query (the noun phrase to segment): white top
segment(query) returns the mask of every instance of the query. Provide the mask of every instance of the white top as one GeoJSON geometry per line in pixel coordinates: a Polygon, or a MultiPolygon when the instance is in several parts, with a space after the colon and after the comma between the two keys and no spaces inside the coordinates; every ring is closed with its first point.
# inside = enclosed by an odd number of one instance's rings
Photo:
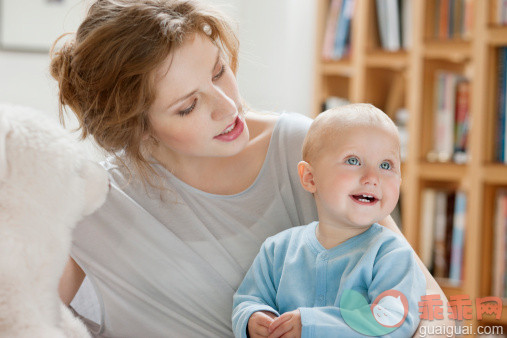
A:
{"type": "Polygon", "coordinates": [[[107,337],[160,337],[164,336],[187,337],[223,337],[232,336],[231,318],[232,308],[232,297],[266,238],[290,227],[309,223],[318,218],[313,197],[300,186],[297,170],[303,140],[312,120],[299,114],[282,114],[274,127],[265,161],[258,176],[252,185],[243,192],[233,195],[216,195],[201,191],[186,184],[159,165],[154,166],[167,183],[169,190],[161,195],[160,190],[149,187],[147,192],[142,183],[134,179],[127,186],[129,175],[112,161],[103,163],[111,178],[111,189],[106,202],[97,212],[80,222],[75,230],[71,255],[86,273],[96,292],[101,312],[97,335],[107,337]]]}

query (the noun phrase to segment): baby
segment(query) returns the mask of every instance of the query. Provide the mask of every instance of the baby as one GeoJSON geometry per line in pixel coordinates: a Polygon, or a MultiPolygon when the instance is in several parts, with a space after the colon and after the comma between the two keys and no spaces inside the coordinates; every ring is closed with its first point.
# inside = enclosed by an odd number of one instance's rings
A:
{"type": "Polygon", "coordinates": [[[303,143],[303,160],[297,165],[302,187],[314,195],[320,221],[286,230],[266,240],[234,297],[232,321],[235,337],[279,337],[285,334],[290,337],[382,336],[411,337],[419,323],[418,303],[426,288],[425,278],[416,261],[412,249],[404,238],[376,223],[389,215],[397,204],[401,182],[400,165],[400,143],[396,126],[382,111],[369,104],[352,104],[323,112],[313,122],[303,143]]]}

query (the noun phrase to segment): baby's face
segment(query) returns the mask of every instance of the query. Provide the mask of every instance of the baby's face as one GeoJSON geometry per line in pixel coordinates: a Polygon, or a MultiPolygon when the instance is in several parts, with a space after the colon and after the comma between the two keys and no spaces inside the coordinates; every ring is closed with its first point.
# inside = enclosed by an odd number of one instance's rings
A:
{"type": "Polygon", "coordinates": [[[319,211],[319,220],[349,226],[367,226],[379,221],[389,215],[397,204],[401,182],[399,148],[399,141],[396,135],[384,128],[355,126],[347,129],[331,140],[329,144],[312,165],[313,177],[316,189],[315,196],[319,211]]]}

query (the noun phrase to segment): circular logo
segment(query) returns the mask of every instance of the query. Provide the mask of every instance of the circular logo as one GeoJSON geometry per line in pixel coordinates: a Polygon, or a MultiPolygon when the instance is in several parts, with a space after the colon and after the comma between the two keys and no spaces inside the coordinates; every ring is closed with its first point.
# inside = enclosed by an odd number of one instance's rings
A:
{"type": "Polygon", "coordinates": [[[388,290],[379,294],[371,306],[371,311],[376,321],[381,325],[385,327],[392,328],[401,326],[408,314],[408,301],[405,295],[403,295],[399,290],[388,290]]]}

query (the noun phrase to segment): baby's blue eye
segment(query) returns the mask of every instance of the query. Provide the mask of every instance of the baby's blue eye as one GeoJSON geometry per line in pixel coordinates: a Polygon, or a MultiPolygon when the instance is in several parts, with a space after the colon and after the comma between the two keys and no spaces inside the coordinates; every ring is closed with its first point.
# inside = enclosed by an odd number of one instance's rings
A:
{"type": "Polygon", "coordinates": [[[391,169],[391,164],[389,162],[385,161],[386,162],[382,162],[380,166],[381,170],[382,169],[388,170],[391,169]]]}
{"type": "Polygon", "coordinates": [[[356,157],[352,157],[347,159],[347,163],[351,165],[359,165],[359,161],[356,157]]]}

